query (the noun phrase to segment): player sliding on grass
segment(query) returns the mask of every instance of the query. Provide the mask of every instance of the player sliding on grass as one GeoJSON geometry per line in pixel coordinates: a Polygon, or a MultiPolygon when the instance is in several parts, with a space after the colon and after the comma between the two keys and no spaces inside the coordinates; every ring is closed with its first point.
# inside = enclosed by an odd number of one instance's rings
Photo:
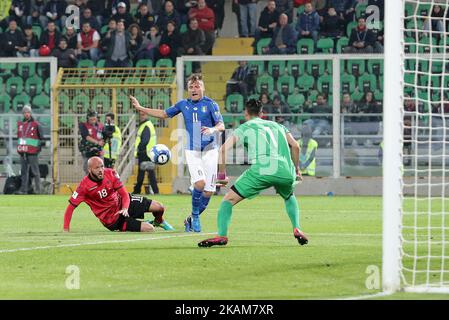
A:
{"type": "Polygon", "coordinates": [[[211,197],[216,190],[216,183],[218,160],[217,132],[221,132],[225,130],[223,119],[216,101],[204,96],[205,89],[201,74],[192,74],[187,81],[189,98],[181,100],[174,105],[165,110],[145,108],[140,105],[136,98],[131,96],[132,104],[138,111],[142,111],[153,117],[164,119],[168,117],[172,118],[182,112],[188,137],[188,144],[185,151],[186,159],[190,174],[193,186],[192,197],[192,208],[191,215],[186,218],[184,222],[186,232],[192,231],[201,232],[201,226],[199,216],[207,207],[211,197]]]}
{"type": "Polygon", "coordinates": [[[247,121],[235,130],[233,136],[229,137],[219,150],[219,170],[217,182],[225,184],[228,182],[225,171],[226,152],[238,143],[244,144],[248,151],[248,156],[251,166],[238,179],[224,197],[219,210],[217,219],[218,231],[218,236],[198,243],[199,247],[208,247],[216,245],[226,245],[228,241],[228,229],[231,219],[233,206],[246,198],[250,199],[256,196],[262,191],[270,187],[274,187],[277,193],[284,199],[287,213],[292,223],[294,236],[301,245],[308,244],[308,239],[300,229],[299,220],[300,213],[298,203],[294,193],[295,182],[302,179],[299,169],[299,146],[289,131],[283,126],[273,121],[263,120],[259,117],[262,111],[262,106],[260,101],[252,99],[245,104],[245,117],[247,121]]]}
{"type": "Polygon", "coordinates": [[[163,219],[164,209],[163,205],[157,201],[151,200],[141,196],[136,196],[128,193],[119,178],[118,174],[112,169],[104,169],[104,164],[102,159],[98,157],[93,157],[88,160],[88,173],[82,180],[74,193],[69,200],[69,204],[66,209],[64,219],[64,231],[69,232],[70,223],[74,209],[80,204],[84,202],[89,206],[95,215],[105,227],[112,231],[118,230],[123,231],[146,232],[154,231],[154,227],[158,226],[166,230],[175,230],[168,222],[163,219]],[[144,212],[151,212],[155,217],[154,221],[140,221],[136,219],[144,219],[144,212]]]}

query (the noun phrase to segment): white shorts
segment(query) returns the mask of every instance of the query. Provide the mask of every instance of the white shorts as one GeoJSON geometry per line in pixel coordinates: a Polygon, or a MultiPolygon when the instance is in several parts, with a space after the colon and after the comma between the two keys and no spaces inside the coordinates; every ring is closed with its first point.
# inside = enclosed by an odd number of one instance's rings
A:
{"type": "Polygon", "coordinates": [[[185,150],[186,159],[191,178],[191,183],[193,184],[199,181],[203,180],[206,182],[204,190],[210,192],[216,192],[216,180],[218,165],[218,149],[216,148],[211,150],[200,152],[202,151],[185,150]]]}

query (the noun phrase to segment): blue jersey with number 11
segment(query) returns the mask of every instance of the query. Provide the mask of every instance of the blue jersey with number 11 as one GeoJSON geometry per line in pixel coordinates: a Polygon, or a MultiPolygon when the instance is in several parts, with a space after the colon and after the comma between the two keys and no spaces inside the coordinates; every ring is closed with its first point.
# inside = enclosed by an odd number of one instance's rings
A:
{"type": "Polygon", "coordinates": [[[218,123],[223,121],[218,104],[213,100],[205,96],[196,102],[189,99],[185,99],[181,100],[174,105],[165,110],[166,114],[171,118],[180,113],[183,113],[185,125],[188,135],[188,143],[187,150],[203,151],[206,147],[211,148],[216,148],[217,146],[216,135],[201,135],[201,127],[213,127],[218,123]]]}

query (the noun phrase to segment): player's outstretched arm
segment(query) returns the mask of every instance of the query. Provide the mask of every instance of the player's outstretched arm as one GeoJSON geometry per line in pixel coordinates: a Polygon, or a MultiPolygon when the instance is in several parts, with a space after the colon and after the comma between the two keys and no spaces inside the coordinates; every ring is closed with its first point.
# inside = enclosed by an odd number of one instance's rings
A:
{"type": "Polygon", "coordinates": [[[167,112],[166,114],[165,110],[158,109],[154,109],[142,107],[138,101],[134,96],[130,95],[130,97],[132,104],[136,110],[144,112],[153,117],[158,118],[164,119],[168,117],[167,112]]]}
{"type": "Polygon", "coordinates": [[[70,230],[70,224],[71,220],[75,207],[71,204],[69,203],[66,209],[64,216],[64,224],[63,231],[65,232],[69,232],[70,230]]]}

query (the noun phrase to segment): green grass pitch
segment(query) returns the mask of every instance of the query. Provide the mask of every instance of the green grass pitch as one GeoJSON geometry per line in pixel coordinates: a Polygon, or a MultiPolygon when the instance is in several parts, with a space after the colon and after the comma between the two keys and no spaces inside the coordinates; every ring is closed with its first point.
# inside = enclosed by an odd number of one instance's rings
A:
{"type": "MultiPolygon", "coordinates": [[[[380,197],[299,197],[302,227],[309,236],[309,245],[300,247],[292,235],[291,228],[281,197],[265,196],[243,202],[235,207],[230,230],[230,243],[225,247],[197,248],[197,242],[211,236],[216,231],[216,215],[222,196],[214,197],[202,218],[203,234],[183,233],[183,221],[190,207],[190,196],[158,196],[154,198],[167,205],[166,218],[176,228],[176,232],[159,231],[148,234],[111,232],[105,229],[84,204],[77,208],[73,216],[70,234],[62,233],[63,216],[68,196],[1,196],[0,206],[0,299],[335,299],[377,294],[381,289],[367,289],[366,282],[371,273],[367,273],[368,267],[381,269],[381,202],[380,197]],[[73,274],[65,272],[73,265],[79,270],[79,289],[68,289],[66,283],[73,274]]],[[[382,299],[448,299],[448,295],[416,295],[399,293],[382,299]]]]}

